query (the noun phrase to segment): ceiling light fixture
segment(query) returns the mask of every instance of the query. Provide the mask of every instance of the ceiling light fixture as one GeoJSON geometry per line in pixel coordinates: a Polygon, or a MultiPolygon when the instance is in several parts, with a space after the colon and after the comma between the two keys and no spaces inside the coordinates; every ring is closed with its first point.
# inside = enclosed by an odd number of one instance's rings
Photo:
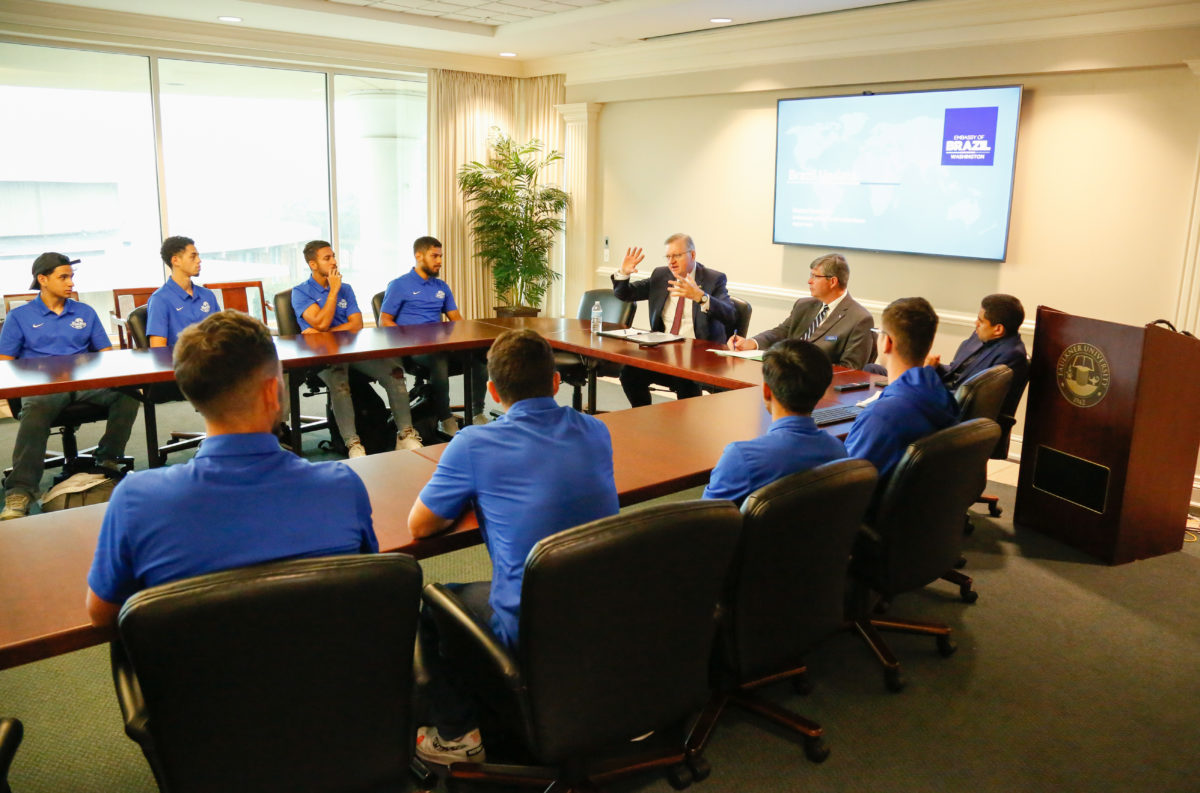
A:
{"type": "Polygon", "coordinates": [[[239,23],[243,21],[242,17],[232,16],[219,16],[218,19],[219,21],[231,23],[239,23]]]}
{"type": "Polygon", "coordinates": [[[716,18],[710,18],[710,23],[717,24],[727,24],[732,22],[731,18],[718,17],[716,18]]]}
{"type": "Polygon", "coordinates": [[[517,53],[513,52],[500,52],[499,55],[501,57],[512,58],[517,56],[517,53]]]}

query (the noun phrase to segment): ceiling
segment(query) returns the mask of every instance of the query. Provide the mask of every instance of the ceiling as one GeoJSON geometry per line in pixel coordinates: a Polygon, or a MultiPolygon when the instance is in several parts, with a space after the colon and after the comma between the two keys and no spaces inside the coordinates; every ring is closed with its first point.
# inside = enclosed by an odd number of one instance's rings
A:
{"type": "Polygon", "coordinates": [[[175,20],[335,38],[488,57],[510,52],[520,61],[608,49],[657,38],[679,36],[702,31],[916,0],[55,0],[61,4],[163,17],[175,20]],[[241,17],[241,22],[220,22],[220,16],[241,17]],[[731,23],[713,23],[711,18],[731,18],[731,23]]]}

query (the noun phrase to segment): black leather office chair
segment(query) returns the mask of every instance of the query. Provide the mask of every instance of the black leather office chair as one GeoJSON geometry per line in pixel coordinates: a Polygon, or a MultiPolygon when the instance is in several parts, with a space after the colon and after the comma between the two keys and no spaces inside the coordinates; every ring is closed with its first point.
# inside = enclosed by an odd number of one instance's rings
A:
{"type": "Polygon", "coordinates": [[[851,605],[851,620],[884,667],[885,683],[891,691],[900,691],[904,685],[899,663],[877,630],[885,630],[934,635],[941,653],[948,656],[956,650],[948,625],[871,614],[879,596],[889,600],[899,594],[917,589],[942,577],[960,559],[962,539],[962,515],[986,482],[986,461],[1000,434],[997,423],[988,419],[974,419],[932,434],[909,445],[880,494],[869,525],[863,527],[855,542],[850,570],[855,585],[851,605]]]}
{"type": "Polygon", "coordinates": [[[732,332],[742,337],[747,337],[753,310],[751,304],[740,298],[731,296],[735,311],[735,316],[734,327],[732,332]]]}
{"type": "MultiPolygon", "coordinates": [[[[509,650],[446,589],[436,583],[425,588],[425,599],[434,613],[444,654],[472,683],[492,717],[504,725],[504,734],[518,736],[535,765],[452,764],[450,778],[538,786],[557,791],[585,791],[602,780],[653,767],[673,766],[672,783],[685,787],[693,774],[681,735],[672,743],[664,732],[701,710],[709,696],[709,662],[713,645],[716,608],[737,541],[741,518],[733,503],[725,501],[689,501],[657,506],[592,522],[539,541],[526,560],[521,602],[519,647],[509,650]],[[592,764],[603,751],[624,753],[624,758],[598,766],[592,764]],[[651,730],[657,733],[646,745],[629,741],[651,730]]],[[[484,725],[484,740],[492,760],[498,759],[484,725]]]]}
{"type": "MultiPolygon", "coordinates": [[[[94,464],[92,453],[96,450],[94,446],[79,450],[76,432],[85,424],[107,421],[108,407],[85,402],[74,402],[69,404],[60,411],[52,426],[52,434],[56,429],[62,440],[62,452],[58,453],[50,451],[46,452],[43,468],[63,468],[62,472],[53,479],[56,483],[65,480],[74,472],[85,469],[94,464]]],[[[19,418],[22,403],[20,398],[8,398],[8,404],[13,418],[19,418]]],[[[134,468],[134,459],[129,456],[123,456],[118,462],[120,469],[126,473],[134,468]]],[[[10,466],[4,470],[4,478],[13,470],[10,466]]]]}
{"type": "MultiPolygon", "coordinates": [[[[571,352],[554,350],[556,367],[563,381],[573,387],[572,404],[575,410],[583,411],[582,393],[589,380],[589,373],[593,371],[595,376],[618,377],[623,369],[622,365],[599,359],[587,358],[571,352]]],[[[603,321],[629,327],[636,313],[637,303],[623,301],[615,297],[612,288],[586,290],[582,295],[576,317],[582,320],[590,320],[592,307],[598,300],[603,310],[603,321]]],[[[588,414],[596,414],[596,405],[590,400],[593,394],[589,394],[588,414]]]]}
{"type": "MultiPolygon", "coordinates": [[[[1001,436],[991,454],[989,459],[1006,460],[1008,456],[1011,432],[1016,422],[1015,413],[1028,381],[1028,363],[1026,362],[1021,372],[1011,370],[1008,366],[1001,367],[1010,371],[1006,393],[1000,397],[1001,404],[995,408],[995,415],[986,415],[977,409],[972,417],[987,417],[995,419],[1001,428],[1001,436]]],[[[968,411],[964,403],[971,397],[963,391],[977,378],[982,377],[998,366],[978,374],[961,384],[954,394],[962,407],[960,417],[968,411]]],[[[982,503],[987,505],[990,517],[1000,517],[1002,513],[998,497],[984,493],[977,497],[976,503],[982,503]]],[[[996,398],[994,394],[988,396],[986,408],[990,414],[992,408],[991,402],[996,398]]],[[[968,533],[974,526],[968,522],[968,533]]]]}
{"type": "Polygon", "coordinates": [[[144,590],[131,597],[121,609],[118,625],[121,645],[114,643],[113,676],[128,735],[142,747],[163,793],[284,793],[397,789],[406,780],[415,740],[411,706],[413,654],[422,571],[413,558],[395,553],[293,560],[204,575],[144,590]]]}
{"type": "Polygon", "coordinates": [[[828,757],[821,726],[753,693],[757,688],[791,678],[798,690],[807,691],[803,655],[830,635],[845,628],[845,581],[851,548],[878,478],[873,464],[861,459],[844,459],[786,477],[752,492],[742,504],[743,526],[742,537],[724,598],[717,656],[717,691],[693,732],[692,749],[702,751],[716,722],[729,704],[743,707],[803,736],[806,755],[816,763],[828,757]]]}
{"type": "MultiPolygon", "coordinates": [[[[280,336],[293,336],[301,334],[301,329],[291,301],[292,290],[290,288],[274,294],[273,299],[274,312],[278,330],[280,336]]],[[[307,390],[302,396],[311,397],[328,390],[317,374],[317,370],[313,368],[306,368],[300,371],[290,370],[286,372],[288,377],[300,377],[307,390]]],[[[331,425],[327,417],[305,416],[301,414],[300,429],[301,433],[326,429],[331,425]]]]}
{"type": "Polygon", "coordinates": [[[11,793],[11,789],[8,783],[8,774],[15,754],[23,738],[23,724],[16,718],[0,718],[0,793],[11,793]]]}

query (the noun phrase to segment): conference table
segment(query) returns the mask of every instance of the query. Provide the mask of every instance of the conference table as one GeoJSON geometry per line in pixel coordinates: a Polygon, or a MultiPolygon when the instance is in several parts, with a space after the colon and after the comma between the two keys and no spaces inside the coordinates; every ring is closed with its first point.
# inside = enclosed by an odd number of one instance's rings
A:
{"type": "MultiPolygon", "coordinates": [[[[276,338],[276,344],[284,370],[373,358],[436,352],[470,352],[484,349],[505,329],[527,327],[539,331],[556,349],[693,379],[718,393],[598,415],[612,435],[615,479],[620,503],[624,507],[704,483],[727,443],[760,436],[770,423],[761,396],[762,365],[756,361],[716,355],[713,343],[691,340],[642,349],[634,343],[590,334],[587,320],[543,318],[475,320],[276,338]]],[[[108,641],[112,633],[90,626],[84,605],[86,581],[106,504],[34,515],[0,524],[0,670],[108,641]]],[[[415,541],[406,527],[410,507],[433,472],[445,444],[410,451],[387,452],[346,461],[364,481],[372,504],[373,520],[381,552],[405,552],[422,559],[482,542],[474,514],[463,515],[446,533],[415,541]]],[[[0,362],[0,398],[102,387],[130,387],[173,380],[168,349],[130,350],[0,362]]],[[[877,391],[834,392],[836,384],[879,379],[858,371],[835,368],[834,382],[818,407],[854,403],[877,391]]],[[[843,436],[849,423],[825,426],[827,432],[843,436]]]]}

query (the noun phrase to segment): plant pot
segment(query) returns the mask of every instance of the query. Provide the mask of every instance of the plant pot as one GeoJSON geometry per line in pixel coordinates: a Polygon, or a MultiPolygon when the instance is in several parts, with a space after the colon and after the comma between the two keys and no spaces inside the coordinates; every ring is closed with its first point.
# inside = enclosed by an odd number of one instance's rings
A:
{"type": "Polygon", "coordinates": [[[535,317],[539,314],[540,309],[536,307],[524,306],[499,306],[494,309],[498,318],[521,317],[535,317]]]}

